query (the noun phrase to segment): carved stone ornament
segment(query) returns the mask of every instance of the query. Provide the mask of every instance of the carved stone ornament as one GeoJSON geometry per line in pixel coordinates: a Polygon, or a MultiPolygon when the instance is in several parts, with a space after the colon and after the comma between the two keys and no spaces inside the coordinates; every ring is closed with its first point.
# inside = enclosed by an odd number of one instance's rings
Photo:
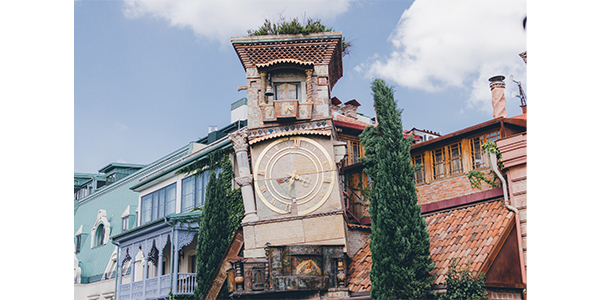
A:
{"type": "Polygon", "coordinates": [[[232,133],[228,134],[228,138],[232,141],[235,153],[242,151],[247,151],[248,145],[247,141],[248,131],[246,127],[242,129],[232,133]]]}
{"type": "Polygon", "coordinates": [[[254,176],[251,175],[247,176],[239,177],[235,178],[236,183],[241,187],[249,185],[252,183],[253,177],[254,176]]]}

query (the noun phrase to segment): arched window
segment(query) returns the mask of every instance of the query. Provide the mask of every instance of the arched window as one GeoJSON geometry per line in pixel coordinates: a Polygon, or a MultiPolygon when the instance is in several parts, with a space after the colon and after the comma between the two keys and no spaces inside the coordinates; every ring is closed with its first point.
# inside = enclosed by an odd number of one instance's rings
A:
{"type": "Polygon", "coordinates": [[[93,248],[107,244],[110,233],[110,224],[106,217],[106,211],[102,210],[99,210],[96,221],[93,227],[91,232],[91,236],[92,240],[90,244],[91,248],[93,248]]]}
{"type": "Polygon", "coordinates": [[[95,243],[94,247],[97,247],[103,245],[103,244],[105,233],[104,225],[103,224],[99,224],[96,230],[95,243]]]}

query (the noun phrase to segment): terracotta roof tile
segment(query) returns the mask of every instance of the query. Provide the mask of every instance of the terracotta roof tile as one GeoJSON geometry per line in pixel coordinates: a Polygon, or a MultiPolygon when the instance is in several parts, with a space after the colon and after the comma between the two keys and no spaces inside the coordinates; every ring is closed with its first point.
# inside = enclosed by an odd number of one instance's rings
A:
{"type": "MultiPolygon", "coordinates": [[[[436,266],[432,272],[435,278],[433,284],[443,284],[450,264],[455,257],[459,260],[459,266],[471,262],[474,271],[480,271],[485,261],[493,250],[498,244],[502,233],[507,229],[508,221],[513,217],[513,213],[504,207],[501,199],[465,207],[460,207],[450,210],[424,215],[430,235],[430,254],[436,266]]],[[[372,265],[370,249],[367,242],[355,255],[350,262],[348,276],[348,288],[353,292],[361,292],[370,291],[370,284],[369,272],[372,265]]]]}

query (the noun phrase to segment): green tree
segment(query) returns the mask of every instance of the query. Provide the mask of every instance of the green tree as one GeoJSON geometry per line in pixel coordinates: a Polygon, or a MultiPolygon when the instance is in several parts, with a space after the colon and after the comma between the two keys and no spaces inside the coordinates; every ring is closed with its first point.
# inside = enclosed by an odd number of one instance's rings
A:
{"type": "Polygon", "coordinates": [[[196,298],[201,299],[208,290],[210,286],[216,271],[235,232],[239,226],[244,212],[240,189],[232,190],[233,169],[227,153],[218,151],[209,155],[208,160],[192,167],[201,169],[206,165],[210,171],[209,181],[206,188],[206,200],[199,223],[199,229],[196,252],[197,262],[197,285],[194,293],[196,298]]]}
{"type": "Polygon", "coordinates": [[[470,264],[459,268],[455,259],[449,267],[446,280],[446,293],[438,295],[438,299],[443,300],[460,300],[464,299],[481,300],[488,300],[488,295],[485,286],[485,273],[480,273],[475,276],[472,270],[470,264]]]}
{"type": "MultiPolygon", "coordinates": [[[[289,21],[282,17],[281,16],[279,22],[273,23],[270,19],[265,19],[263,24],[256,30],[249,29],[247,34],[251,36],[270,35],[293,34],[301,34],[306,35],[311,33],[328,32],[334,31],[332,28],[328,28],[323,24],[322,24],[320,19],[314,20],[309,17],[305,24],[303,26],[296,17],[289,21]]],[[[342,56],[349,54],[350,50],[351,42],[347,42],[343,36],[342,39],[342,56]]]]}
{"type": "Polygon", "coordinates": [[[378,125],[367,127],[359,137],[365,151],[365,157],[362,161],[366,171],[373,181],[370,192],[371,239],[370,246],[373,264],[370,274],[372,284],[371,299],[424,299],[430,290],[433,279],[429,272],[435,268],[429,253],[430,239],[425,220],[421,215],[420,205],[418,205],[414,178],[415,167],[412,167],[410,153],[411,139],[404,139],[400,112],[396,107],[392,89],[382,79],[375,79],[372,84],[374,103],[378,125]]]}

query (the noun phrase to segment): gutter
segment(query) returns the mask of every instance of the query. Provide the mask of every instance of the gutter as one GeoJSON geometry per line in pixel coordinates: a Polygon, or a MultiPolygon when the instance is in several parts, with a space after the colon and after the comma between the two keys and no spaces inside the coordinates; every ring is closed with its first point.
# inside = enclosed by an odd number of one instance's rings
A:
{"type": "MultiPolygon", "coordinates": [[[[515,220],[517,235],[518,249],[520,264],[521,273],[523,281],[525,285],[527,284],[526,275],[522,242],[522,236],[521,231],[519,211],[514,207],[509,204],[507,185],[506,181],[501,173],[498,168],[497,159],[496,153],[490,153],[490,164],[492,169],[501,181],[503,190],[504,199],[504,203],[507,208],[515,213],[515,220]]],[[[523,292],[523,299],[526,299],[526,292],[523,292]]]]}
{"type": "Polygon", "coordinates": [[[115,284],[114,295],[113,299],[118,299],[117,291],[118,287],[119,279],[119,275],[121,272],[121,279],[122,277],[122,265],[120,269],[119,267],[120,265],[119,263],[120,243],[115,242],[112,238],[111,241],[111,243],[117,247],[116,267],[117,274],[116,275],[115,280],[115,284]]]}

